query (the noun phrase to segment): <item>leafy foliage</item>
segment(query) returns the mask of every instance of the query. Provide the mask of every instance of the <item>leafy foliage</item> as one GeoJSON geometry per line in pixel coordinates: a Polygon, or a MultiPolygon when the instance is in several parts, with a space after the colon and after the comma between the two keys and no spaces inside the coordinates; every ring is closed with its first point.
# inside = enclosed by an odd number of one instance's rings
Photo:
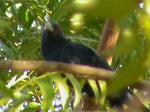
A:
{"type": "MultiPolygon", "coordinates": [[[[0,60],[9,60],[14,59],[19,60],[23,59],[30,60],[38,60],[42,59],[40,52],[40,40],[43,26],[46,21],[50,19],[60,24],[68,38],[79,43],[85,44],[93,49],[97,47],[105,19],[109,17],[115,19],[120,29],[120,39],[116,47],[108,52],[108,55],[114,55],[112,67],[117,70],[116,77],[114,77],[108,86],[107,91],[102,93],[102,97],[108,93],[110,94],[130,84],[132,84],[140,79],[142,80],[149,79],[150,55],[150,12],[149,10],[150,4],[149,0],[143,0],[144,7],[139,7],[137,0],[128,0],[124,1],[116,0],[99,0],[101,1],[93,0],[30,0],[1,0],[0,3],[0,60]]],[[[16,112],[21,110],[26,111],[32,110],[36,111],[41,109],[45,112],[49,110],[56,111],[62,110],[65,111],[71,111],[70,100],[72,94],[67,84],[67,80],[69,79],[74,88],[76,97],[74,105],[76,107],[79,103],[82,97],[81,92],[82,83],[71,75],[67,77],[61,77],[61,73],[52,73],[40,74],[41,76],[34,72],[26,70],[23,72],[15,72],[10,70],[4,72],[0,72],[0,108],[4,111],[16,112]],[[60,95],[56,94],[60,93],[60,95]]],[[[93,90],[97,99],[100,97],[96,86],[93,86],[93,90]]],[[[96,82],[89,81],[92,86],[96,82]]],[[[105,91],[106,87],[102,89],[105,91]]]]}

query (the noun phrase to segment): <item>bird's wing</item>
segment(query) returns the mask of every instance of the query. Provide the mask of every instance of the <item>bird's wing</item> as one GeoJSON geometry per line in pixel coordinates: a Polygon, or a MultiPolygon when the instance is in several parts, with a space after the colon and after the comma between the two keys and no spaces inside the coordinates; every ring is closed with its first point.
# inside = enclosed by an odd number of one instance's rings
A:
{"type": "Polygon", "coordinates": [[[61,52],[60,60],[64,60],[64,62],[71,63],[86,65],[92,66],[94,67],[98,67],[111,70],[111,67],[107,64],[105,60],[98,56],[94,51],[87,47],[83,45],[77,43],[69,42],[64,46],[64,47],[61,52]]]}

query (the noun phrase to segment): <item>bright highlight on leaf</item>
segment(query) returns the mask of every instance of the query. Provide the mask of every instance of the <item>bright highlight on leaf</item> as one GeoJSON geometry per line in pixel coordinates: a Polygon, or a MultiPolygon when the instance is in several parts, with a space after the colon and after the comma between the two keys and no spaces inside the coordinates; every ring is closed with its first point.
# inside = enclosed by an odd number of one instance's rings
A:
{"type": "Polygon", "coordinates": [[[51,104],[52,106],[52,102],[54,97],[54,93],[53,88],[51,83],[49,83],[50,81],[48,77],[44,77],[44,78],[39,79],[36,81],[40,88],[41,92],[43,95],[44,96],[42,100],[42,108],[43,112],[48,112],[48,111],[50,107],[51,104]]]}
{"type": "Polygon", "coordinates": [[[84,17],[83,14],[77,13],[78,14],[74,14],[70,20],[73,27],[80,27],[82,25],[83,25],[84,20],[83,22],[84,17]]]}
{"type": "Polygon", "coordinates": [[[127,15],[132,11],[136,9],[138,7],[137,2],[136,0],[123,0],[125,1],[117,0],[75,0],[75,4],[74,7],[75,5],[75,10],[76,10],[86,13],[88,15],[95,17],[100,17],[109,18],[107,17],[113,18],[117,18],[117,19],[121,17],[123,17],[127,15]]]}
{"type": "Polygon", "coordinates": [[[75,0],[75,3],[85,5],[90,4],[95,0],[75,0]]]}
{"type": "Polygon", "coordinates": [[[123,33],[125,37],[131,37],[132,36],[132,32],[128,29],[125,29],[123,33]]]}
{"type": "Polygon", "coordinates": [[[98,99],[99,101],[99,91],[95,80],[90,80],[89,78],[88,82],[90,85],[93,91],[97,101],[98,99]]]}
{"type": "Polygon", "coordinates": [[[67,104],[67,100],[69,97],[69,89],[67,84],[65,80],[65,79],[60,76],[56,75],[58,76],[54,77],[54,80],[59,90],[59,91],[61,98],[61,102],[64,109],[65,109],[67,104]]]}
{"type": "Polygon", "coordinates": [[[67,77],[69,79],[72,84],[74,88],[75,94],[75,98],[73,106],[75,108],[79,105],[81,98],[82,94],[81,96],[81,86],[80,86],[78,81],[76,81],[78,80],[74,78],[76,77],[74,77],[70,74],[68,74],[67,77]]]}
{"type": "Polygon", "coordinates": [[[145,0],[146,12],[149,16],[150,18],[150,1],[149,0],[145,0]]]}

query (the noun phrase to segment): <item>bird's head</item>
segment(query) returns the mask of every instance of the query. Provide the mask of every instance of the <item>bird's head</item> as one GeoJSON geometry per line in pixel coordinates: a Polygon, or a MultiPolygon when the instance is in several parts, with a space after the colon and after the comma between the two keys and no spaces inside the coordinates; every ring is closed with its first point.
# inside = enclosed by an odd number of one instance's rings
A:
{"type": "Polygon", "coordinates": [[[45,26],[42,27],[43,33],[41,40],[41,51],[44,57],[45,55],[45,57],[49,56],[49,52],[53,50],[54,46],[57,47],[61,45],[61,42],[62,44],[65,40],[63,33],[59,25],[55,23],[50,22],[46,22],[45,26]]]}
{"type": "Polygon", "coordinates": [[[63,33],[60,27],[57,23],[47,22],[46,21],[44,28],[43,36],[45,36],[47,38],[51,38],[52,40],[52,38],[56,39],[59,38],[63,38],[63,33]]]}

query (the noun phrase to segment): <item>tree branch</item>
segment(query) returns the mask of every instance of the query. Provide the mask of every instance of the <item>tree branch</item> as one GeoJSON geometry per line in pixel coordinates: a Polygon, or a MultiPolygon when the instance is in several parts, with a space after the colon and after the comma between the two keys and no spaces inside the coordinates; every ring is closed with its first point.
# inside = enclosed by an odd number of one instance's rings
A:
{"type": "MultiPolygon", "coordinates": [[[[46,61],[20,61],[14,60],[11,60],[7,61],[0,61],[0,71],[6,71],[10,69],[13,71],[19,71],[30,70],[35,71],[39,73],[52,72],[57,72],[55,71],[61,72],[70,73],[74,75],[79,78],[88,78],[93,79],[108,80],[113,77],[114,72],[103,69],[87,66],[82,65],[70,64],[56,62],[46,61]]],[[[41,75],[43,74],[38,74],[41,75]]]]}
{"type": "MultiPolygon", "coordinates": [[[[119,36],[119,30],[114,20],[110,19],[107,19],[104,25],[103,31],[102,34],[101,41],[100,41],[97,49],[97,53],[101,55],[108,50],[109,50],[115,47],[119,36]]],[[[110,65],[111,65],[112,60],[113,56],[104,56],[103,54],[103,56],[110,65]]]]}

